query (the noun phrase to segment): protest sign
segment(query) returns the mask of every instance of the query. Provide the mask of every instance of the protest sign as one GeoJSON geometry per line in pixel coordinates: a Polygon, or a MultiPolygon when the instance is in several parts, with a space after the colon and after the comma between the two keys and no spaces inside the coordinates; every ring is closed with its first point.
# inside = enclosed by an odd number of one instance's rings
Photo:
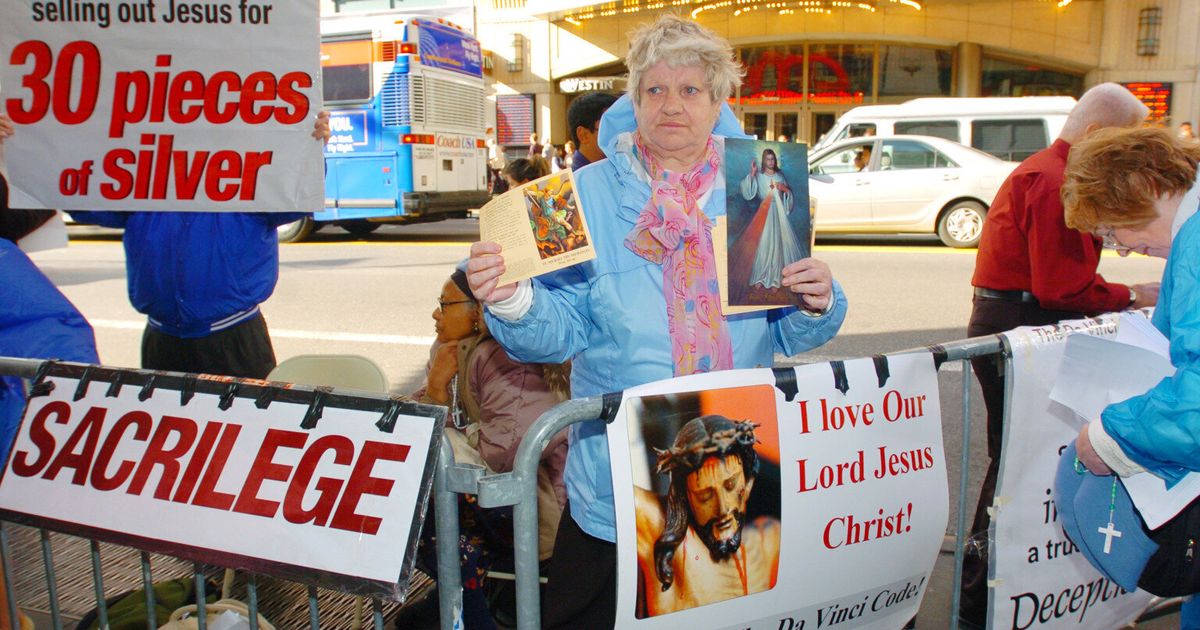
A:
{"type": "Polygon", "coordinates": [[[225,566],[244,568],[341,589],[403,600],[413,564],[415,546],[430,489],[444,408],[331,391],[314,393],[286,389],[283,385],[215,377],[169,377],[184,384],[174,391],[155,386],[148,374],[94,367],[80,375],[78,366],[55,366],[30,398],[0,485],[0,514],[5,519],[225,566]],[[250,397],[233,395],[244,386],[250,397]]]}
{"type": "Polygon", "coordinates": [[[687,627],[790,630],[836,626],[846,628],[898,628],[917,613],[943,537],[948,517],[948,495],[935,367],[930,354],[816,364],[777,370],[736,370],[678,378],[628,390],[608,432],[618,529],[618,626],[625,628],[668,628],[687,627]]]}
{"type": "Polygon", "coordinates": [[[318,7],[315,3],[254,0],[214,0],[202,3],[155,0],[37,0],[0,3],[0,102],[19,128],[5,144],[13,207],[131,210],[260,211],[314,211],[324,207],[322,144],[311,139],[313,117],[320,108],[318,7]]]}
{"type": "Polygon", "coordinates": [[[1038,328],[1021,328],[1004,334],[1012,354],[1007,378],[1012,385],[1006,399],[1003,448],[992,519],[991,576],[991,627],[1018,630],[1060,628],[1120,628],[1133,621],[1149,602],[1151,596],[1141,591],[1128,593],[1094,569],[1062,531],[1052,493],[1060,453],[1074,440],[1083,424],[1069,409],[1050,400],[1059,372],[1068,334],[1083,333],[1107,337],[1115,335],[1118,318],[1115,314],[1092,320],[1069,321],[1038,328]]]}

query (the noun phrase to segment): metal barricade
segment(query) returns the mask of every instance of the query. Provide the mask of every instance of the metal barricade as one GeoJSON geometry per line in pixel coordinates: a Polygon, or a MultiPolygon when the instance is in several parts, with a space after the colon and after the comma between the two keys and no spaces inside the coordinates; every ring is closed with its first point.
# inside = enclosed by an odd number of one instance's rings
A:
{"type": "MultiPolygon", "coordinates": [[[[519,446],[513,472],[488,475],[478,466],[456,463],[449,441],[443,438],[433,493],[438,541],[456,541],[438,547],[439,613],[442,629],[461,628],[462,591],[457,541],[459,533],[457,494],[476,494],[481,508],[513,506],[517,619],[519,630],[540,628],[539,552],[536,484],[541,455],[551,438],[563,429],[577,422],[606,418],[610,419],[621,401],[620,393],[599,397],[569,400],[549,410],[533,425],[519,446]]],[[[971,408],[971,376],[969,359],[1006,353],[999,336],[963,340],[893,354],[933,352],[939,369],[949,362],[958,362],[962,370],[962,443],[955,540],[953,592],[948,627],[956,628],[966,529],[971,408]]],[[[55,630],[65,627],[50,533],[41,529],[37,533],[45,576],[50,619],[55,630]]],[[[7,610],[0,610],[14,628],[18,626],[18,603],[10,550],[12,531],[0,523],[0,564],[3,568],[7,610]]],[[[108,624],[102,545],[88,540],[98,627],[108,624]]],[[[0,374],[33,378],[42,362],[0,357],[0,374]]],[[[148,611],[154,608],[152,558],[143,550],[138,561],[148,611]]],[[[248,575],[245,587],[251,627],[256,629],[260,595],[255,575],[248,575]]],[[[191,567],[199,602],[198,626],[205,629],[204,603],[207,572],[197,563],[191,567]]],[[[316,587],[307,587],[308,626],[314,629],[322,627],[320,598],[316,587]]],[[[378,630],[384,628],[386,606],[396,606],[373,598],[371,608],[372,625],[378,630]]],[[[1174,609],[1180,599],[1157,600],[1143,618],[1152,617],[1174,609]]],[[[358,628],[363,612],[360,605],[350,626],[358,628]]],[[[147,627],[153,630],[156,624],[148,622],[147,627]]]]}
{"type": "MultiPolygon", "coordinates": [[[[221,578],[221,568],[150,553],[64,534],[53,534],[47,530],[0,523],[0,561],[4,574],[3,586],[8,605],[0,611],[0,620],[8,620],[6,627],[19,628],[17,574],[29,566],[18,566],[13,562],[15,537],[27,556],[40,555],[45,579],[44,588],[29,588],[45,592],[50,627],[59,630],[68,623],[60,602],[65,590],[60,582],[70,582],[74,602],[77,607],[85,590],[90,590],[95,606],[96,627],[107,628],[110,620],[107,598],[113,597],[111,578],[106,589],[106,575],[112,578],[112,558],[119,553],[124,556],[137,555],[133,566],[118,567],[129,574],[140,570],[140,587],[144,593],[146,611],[155,611],[154,568],[165,569],[177,577],[190,572],[196,595],[196,622],[201,630],[206,628],[206,600],[209,578],[221,578]],[[91,572],[92,589],[83,589],[73,574],[64,580],[62,567],[55,560],[55,546],[75,561],[70,568],[91,572]],[[101,555],[109,555],[108,567],[101,555]]],[[[322,627],[361,628],[366,614],[364,598],[272,578],[289,599],[295,602],[281,602],[277,608],[290,610],[289,621],[271,620],[279,628],[301,627],[305,616],[309,627],[315,630],[322,627]],[[327,620],[321,621],[323,609],[327,620]],[[306,595],[308,605],[301,604],[306,595]]],[[[250,628],[257,630],[263,587],[254,573],[239,571],[244,587],[250,628]]],[[[33,379],[43,361],[0,357],[0,375],[33,379]]],[[[401,605],[372,598],[369,613],[371,626],[378,630],[385,628],[385,617],[398,611],[401,605]]],[[[225,570],[220,597],[229,597],[234,580],[233,571],[225,570]]],[[[124,576],[121,590],[138,587],[137,577],[124,576]]],[[[151,613],[147,618],[147,629],[154,630],[158,625],[151,613]]],[[[457,515],[446,509],[439,512],[457,521],[457,515]]],[[[441,458],[446,458],[450,448],[445,443],[441,458]]],[[[442,484],[444,475],[438,474],[434,484],[442,484]]],[[[457,571],[446,571],[450,575],[457,577],[457,571]]],[[[452,499],[449,508],[456,507],[452,499]]]]}
{"type": "MultiPolygon", "coordinates": [[[[549,410],[533,424],[518,449],[513,472],[484,476],[477,467],[453,463],[453,454],[447,446],[442,449],[446,463],[439,469],[451,483],[435,486],[438,504],[438,531],[440,540],[458,540],[458,522],[443,523],[443,504],[457,506],[453,493],[477,494],[480,507],[513,506],[517,613],[517,629],[537,630],[540,626],[539,554],[537,500],[537,472],[543,449],[557,432],[577,422],[602,419],[610,422],[621,401],[620,393],[605,396],[568,400],[549,410]]],[[[1008,354],[1000,335],[960,340],[939,345],[902,351],[890,354],[933,353],[938,370],[951,362],[958,362],[962,371],[962,441],[954,549],[954,567],[950,616],[946,627],[957,629],[967,524],[971,421],[972,358],[1008,354]]],[[[452,610],[461,604],[461,584],[458,580],[457,547],[443,544],[438,550],[441,576],[454,575],[455,584],[442,581],[442,629],[455,628],[452,610]]],[[[1160,598],[1148,609],[1143,618],[1149,618],[1173,609],[1181,600],[1160,598]]]]}

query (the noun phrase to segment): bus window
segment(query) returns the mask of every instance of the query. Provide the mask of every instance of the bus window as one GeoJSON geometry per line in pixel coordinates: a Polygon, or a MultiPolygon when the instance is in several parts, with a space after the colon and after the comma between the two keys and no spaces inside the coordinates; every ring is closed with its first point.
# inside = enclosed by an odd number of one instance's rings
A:
{"type": "Polygon", "coordinates": [[[366,102],[372,100],[371,65],[372,41],[368,33],[361,38],[325,42],[321,45],[323,96],[325,103],[337,103],[366,102]]]}

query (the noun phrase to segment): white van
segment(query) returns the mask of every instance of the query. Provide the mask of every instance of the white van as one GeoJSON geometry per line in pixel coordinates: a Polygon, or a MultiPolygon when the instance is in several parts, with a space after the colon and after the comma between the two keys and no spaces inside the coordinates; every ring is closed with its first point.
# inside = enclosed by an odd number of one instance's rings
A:
{"type": "Polygon", "coordinates": [[[814,151],[841,139],[866,135],[920,135],[940,137],[959,142],[1009,161],[1020,161],[1048,146],[1059,135],[1068,114],[1076,102],[1073,97],[1050,96],[1045,97],[919,98],[895,105],[878,105],[855,107],[840,117],[835,126],[813,146],[814,151]]]}

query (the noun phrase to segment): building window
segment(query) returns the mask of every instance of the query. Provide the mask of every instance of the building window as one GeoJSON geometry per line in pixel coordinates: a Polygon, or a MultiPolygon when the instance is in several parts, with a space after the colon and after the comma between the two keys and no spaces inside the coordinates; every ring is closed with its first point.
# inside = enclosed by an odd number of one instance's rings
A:
{"type": "Polygon", "coordinates": [[[1154,56],[1158,55],[1161,28],[1162,24],[1162,7],[1148,7],[1140,10],[1138,19],[1137,56],[1154,56]]]}
{"type": "Polygon", "coordinates": [[[863,97],[872,96],[872,83],[874,52],[874,44],[812,44],[809,48],[808,66],[809,70],[808,95],[815,102],[841,102],[845,99],[860,102],[863,97]]]}
{"type": "Polygon", "coordinates": [[[982,65],[982,96],[1050,96],[1061,95],[1079,97],[1082,93],[1083,75],[1043,68],[1031,63],[1018,63],[999,59],[984,57],[982,65]]]}
{"type": "Polygon", "coordinates": [[[746,48],[740,49],[739,54],[747,72],[741,91],[744,99],[782,104],[799,102],[803,97],[803,46],[780,45],[776,46],[746,48]]]}
{"type": "Polygon", "coordinates": [[[880,76],[879,93],[880,97],[896,96],[951,95],[952,83],[952,54],[950,50],[896,45],[882,45],[880,49],[880,76]]]}
{"type": "Polygon", "coordinates": [[[521,72],[524,68],[524,59],[526,51],[526,41],[525,36],[519,33],[514,33],[512,37],[512,43],[511,50],[507,66],[508,72],[521,72]]]}

